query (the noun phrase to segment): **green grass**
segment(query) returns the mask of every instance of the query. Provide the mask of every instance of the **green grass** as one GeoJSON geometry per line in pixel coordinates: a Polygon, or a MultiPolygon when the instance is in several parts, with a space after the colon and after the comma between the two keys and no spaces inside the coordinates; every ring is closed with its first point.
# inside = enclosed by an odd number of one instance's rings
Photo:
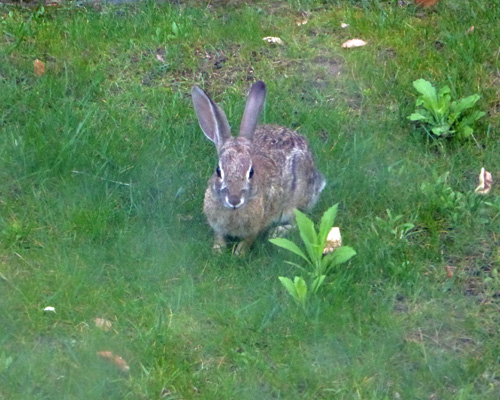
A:
{"type": "Polygon", "coordinates": [[[213,4],[191,1],[177,4],[148,2],[132,5],[30,9],[1,6],[0,13],[0,399],[396,399],[497,399],[500,392],[500,365],[498,337],[500,284],[493,271],[500,268],[500,205],[498,185],[484,198],[473,193],[482,166],[500,177],[499,111],[500,85],[499,69],[500,11],[496,2],[442,0],[433,11],[381,1],[304,1],[213,4]],[[340,203],[337,219],[345,244],[353,247],[358,255],[332,273],[305,316],[281,286],[277,276],[292,276],[298,272],[284,262],[291,257],[262,238],[246,258],[211,254],[212,235],[202,213],[203,193],[216,162],[215,150],[198,127],[188,91],[193,84],[201,85],[222,105],[232,126],[238,126],[249,85],[258,78],[266,81],[269,93],[262,120],[292,126],[308,137],[328,184],[311,216],[316,221],[331,204],[340,203]],[[433,145],[406,118],[415,108],[414,79],[425,78],[439,87],[449,85],[454,98],[480,93],[479,109],[485,111],[470,142],[433,145]],[[109,349],[131,365],[127,375],[96,354],[109,349]],[[362,37],[369,45],[346,51],[339,45],[351,37],[362,37]],[[33,59],[43,60],[47,70],[41,79],[33,73],[33,59]],[[95,327],[94,319],[100,317],[113,322],[109,333],[95,327]],[[265,36],[280,36],[286,44],[273,47],[260,40],[265,36]],[[410,221],[416,228],[401,238],[397,226],[410,221]],[[453,278],[448,278],[445,266],[455,266],[453,278]],[[304,11],[309,23],[296,26],[304,11]],[[56,313],[42,311],[47,306],[55,307],[56,313]]]}

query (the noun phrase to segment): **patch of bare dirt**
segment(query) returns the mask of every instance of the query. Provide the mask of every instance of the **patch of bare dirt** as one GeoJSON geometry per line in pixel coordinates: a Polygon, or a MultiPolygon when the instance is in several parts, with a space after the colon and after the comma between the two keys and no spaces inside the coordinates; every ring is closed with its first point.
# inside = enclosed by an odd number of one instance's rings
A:
{"type": "Polygon", "coordinates": [[[323,70],[325,74],[324,78],[328,79],[328,78],[332,79],[337,78],[342,75],[344,71],[345,63],[343,59],[339,57],[332,56],[332,57],[323,56],[319,56],[313,59],[313,64],[318,68],[323,70]]]}
{"type": "Polygon", "coordinates": [[[420,344],[424,344],[444,350],[455,352],[469,353],[473,353],[477,345],[473,339],[464,335],[460,335],[452,329],[447,329],[440,326],[439,329],[419,328],[406,336],[406,341],[420,344]]]}
{"type": "Polygon", "coordinates": [[[498,268],[498,260],[500,260],[500,251],[499,244],[494,239],[492,244],[484,242],[472,253],[464,257],[448,257],[447,263],[454,268],[454,271],[457,276],[458,280],[463,281],[463,291],[465,295],[475,298],[482,304],[489,304],[500,305],[500,278],[495,275],[498,268]]]}

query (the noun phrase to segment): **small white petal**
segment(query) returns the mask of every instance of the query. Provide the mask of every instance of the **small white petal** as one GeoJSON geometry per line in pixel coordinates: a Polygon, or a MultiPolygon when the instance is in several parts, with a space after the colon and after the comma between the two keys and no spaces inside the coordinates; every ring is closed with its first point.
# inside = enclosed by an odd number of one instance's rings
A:
{"type": "Polygon", "coordinates": [[[48,307],[45,307],[43,311],[48,312],[54,312],[55,314],[55,308],[51,306],[46,306],[48,307]]]}
{"type": "Polygon", "coordinates": [[[343,28],[347,28],[349,25],[350,24],[342,23],[341,24],[342,29],[343,28]]]}

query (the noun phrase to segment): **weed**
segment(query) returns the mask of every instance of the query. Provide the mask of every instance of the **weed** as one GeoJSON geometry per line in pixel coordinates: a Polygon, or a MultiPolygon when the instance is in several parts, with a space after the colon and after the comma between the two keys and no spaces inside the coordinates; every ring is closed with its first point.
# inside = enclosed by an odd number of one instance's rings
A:
{"type": "Polygon", "coordinates": [[[484,284],[488,286],[490,290],[496,293],[500,292],[500,277],[499,272],[497,268],[495,268],[491,271],[491,275],[486,277],[484,280],[484,284]]]}
{"type": "Polygon", "coordinates": [[[484,224],[492,222],[489,216],[490,211],[495,211],[495,203],[485,201],[483,196],[479,195],[472,191],[468,192],[461,192],[452,188],[448,183],[449,175],[449,171],[436,178],[434,182],[423,182],[420,188],[422,193],[428,200],[428,204],[433,206],[438,213],[443,216],[454,226],[462,223],[473,216],[478,216],[477,221],[484,224]]]}
{"type": "Polygon", "coordinates": [[[397,239],[401,240],[405,240],[414,233],[415,224],[411,222],[402,222],[403,215],[393,216],[390,209],[386,209],[387,218],[385,219],[379,217],[375,217],[375,225],[382,230],[391,234],[397,239]]]}
{"type": "Polygon", "coordinates": [[[333,267],[346,262],[357,253],[349,246],[342,246],[336,249],[331,253],[324,255],[324,251],[328,235],[334,223],[335,217],[337,213],[338,205],[334,205],[323,214],[320,224],[318,232],[316,232],[313,221],[304,214],[298,210],[295,211],[296,220],[302,241],[307,252],[305,252],[293,242],[287,239],[281,238],[277,238],[269,239],[272,243],[297,255],[303,259],[306,263],[305,267],[289,261],[286,262],[293,265],[307,274],[307,281],[302,277],[295,276],[293,283],[289,278],[283,277],[278,277],[289,293],[295,300],[300,305],[305,308],[308,291],[314,295],[322,285],[327,275],[333,267]]]}
{"type": "Polygon", "coordinates": [[[473,136],[473,126],[476,121],[485,115],[485,112],[479,111],[475,111],[467,113],[477,102],[481,97],[477,94],[472,95],[457,101],[451,101],[450,90],[449,86],[443,86],[440,90],[436,92],[436,88],[429,82],[423,79],[419,79],[413,82],[413,85],[420,94],[416,101],[417,110],[408,117],[411,121],[419,121],[430,138],[448,138],[457,137],[460,141],[473,136]]]}

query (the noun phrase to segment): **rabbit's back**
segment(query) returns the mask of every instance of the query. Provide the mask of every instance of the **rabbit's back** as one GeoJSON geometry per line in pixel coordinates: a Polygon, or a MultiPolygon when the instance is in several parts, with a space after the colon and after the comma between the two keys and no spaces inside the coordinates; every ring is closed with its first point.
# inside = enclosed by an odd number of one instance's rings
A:
{"type": "Polygon", "coordinates": [[[316,169],[313,156],[307,140],[301,135],[295,131],[286,127],[275,125],[261,125],[256,128],[253,139],[254,157],[261,158],[270,170],[266,174],[273,182],[264,185],[264,191],[272,186],[281,188],[275,193],[281,197],[278,201],[282,204],[282,210],[284,214],[296,208],[309,209],[314,205],[325,184],[324,176],[316,169]]]}

